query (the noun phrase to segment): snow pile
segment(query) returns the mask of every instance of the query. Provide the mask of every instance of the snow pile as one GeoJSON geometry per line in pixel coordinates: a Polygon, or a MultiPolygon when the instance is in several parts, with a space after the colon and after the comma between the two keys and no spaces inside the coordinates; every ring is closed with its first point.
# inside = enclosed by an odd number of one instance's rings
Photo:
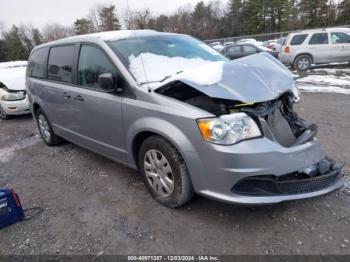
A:
{"type": "Polygon", "coordinates": [[[339,76],[333,75],[310,75],[296,80],[297,87],[301,90],[308,92],[318,92],[337,93],[346,94],[350,95],[350,75],[339,76]]]}
{"type": "Polygon", "coordinates": [[[167,56],[158,55],[151,53],[143,53],[136,57],[132,55],[129,58],[130,64],[129,69],[136,79],[139,84],[152,83],[151,87],[157,87],[171,81],[180,80],[186,80],[202,85],[211,85],[221,81],[224,61],[214,62],[204,60],[200,58],[167,57],[167,56]]]}
{"type": "Polygon", "coordinates": [[[17,67],[23,67],[27,66],[27,61],[10,61],[8,62],[4,62],[0,63],[0,69],[3,69],[17,67]]]}

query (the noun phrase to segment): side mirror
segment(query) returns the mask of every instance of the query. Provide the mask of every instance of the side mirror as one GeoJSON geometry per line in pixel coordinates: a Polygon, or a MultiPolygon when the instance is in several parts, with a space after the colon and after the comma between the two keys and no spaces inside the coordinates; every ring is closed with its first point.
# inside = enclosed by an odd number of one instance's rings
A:
{"type": "Polygon", "coordinates": [[[98,76],[98,80],[100,88],[108,92],[108,91],[110,92],[115,90],[115,80],[112,74],[113,73],[103,73],[98,76]]]}

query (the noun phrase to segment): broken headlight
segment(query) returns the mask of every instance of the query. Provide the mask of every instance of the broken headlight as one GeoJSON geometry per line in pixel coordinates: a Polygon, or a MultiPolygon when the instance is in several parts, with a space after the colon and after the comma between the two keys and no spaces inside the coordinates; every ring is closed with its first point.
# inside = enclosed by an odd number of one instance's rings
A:
{"type": "Polygon", "coordinates": [[[1,100],[6,101],[14,101],[21,100],[25,99],[25,92],[21,91],[19,92],[12,92],[2,96],[1,99],[1,100]]]}
{"type": "Polygon", "coordinates": [[[293,97],[293,102],[296,103],[300,102],[301,98],[299,89],[294,85],[292,89],[293,97]]]}
{"type": "Polygon", "coordinates": [[[224,145],[229,145],[234,144],[242,140],[261,136],[261,133],[255,121],[245,113],[232,113],[234,114],[220,116],[219,118],[213,118],[201,119],[197,120],[198,127],[204,140],[214,143],[224,145]]]}

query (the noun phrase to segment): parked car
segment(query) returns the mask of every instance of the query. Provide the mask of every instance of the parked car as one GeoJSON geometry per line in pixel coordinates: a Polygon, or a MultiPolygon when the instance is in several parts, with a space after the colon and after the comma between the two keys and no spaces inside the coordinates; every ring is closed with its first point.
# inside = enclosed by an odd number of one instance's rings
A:
{"type": "Polygon", "coordinates": [[[270,49],[274,51],[280,52],[282,44],[285,38],[278,38],[280,39],[269,40],[264,42],[263,45],[265,47],[270,49]]]}
{"type": "Polygon", "coordinates": [[[240,39],[236,41],[236,44],[240,44],[249,43],[253,44],[257,46],[262,46],[263,44],[263,42],[261,41],[257,41],[256,39],[252,38],[248,38],[246,39],[240,39]]]}
{"type": "Polygon", "coordinates": [[[9,118],[10,116],[15,115],[30,114],[30,108],[25,86],[25,74],[27,62],[25,61],[14,61],[12,62],[8,62],[0,63],[0,118],[5,120],[9,118]]]}
{"type": "Polygon", "coordinates": [[[221,52],[224,48],[224,46],[219,42],[213,42],[209,44],[211,47],[217,51],[221,52]]]}
{"type": "Polygon", "coordinates": [[[312,197],[325,194],[341,187],[344,183],[341,165],[325,157],[315,136],[316,126],[300,118],[293,110],[293,104],[299,99],[292,74],[278,61],[264,52],[235,61],[230,61],[207,45],[189,36],[145,30],[107,32],[70,37],[35,47],[30,56],[26,79],[33,114],[43,141],[50,146],[57,146],[63,138],[140,171],[146,186],[153,197],[165,206],[176,207],[190,200],[194,192],[215,199],[230,203],[258,205],[312,197]]]}
{"type": "Polygon", "coordinates": [[[265,47],[261,46],[257,46],[251,43],[244,43],[242,44],[236,44],[229,46],[225,47],[225,48],[222,52],[225,56],[231,59],[231,60],[247,56],[255,54],[262,52],[266,52],[277,58],[279,53],[265,47]]]}
{"type": "Polygon", "coordinates": [[[322,64],[336,62],[345,62],[350,61],[350,32],[349,28],[330,28],[326,29],[308,30],[290,33],[286,40],[279,57],[282,63],[292,66],[298,70],[308,70],[312,64],[322,64]]]}

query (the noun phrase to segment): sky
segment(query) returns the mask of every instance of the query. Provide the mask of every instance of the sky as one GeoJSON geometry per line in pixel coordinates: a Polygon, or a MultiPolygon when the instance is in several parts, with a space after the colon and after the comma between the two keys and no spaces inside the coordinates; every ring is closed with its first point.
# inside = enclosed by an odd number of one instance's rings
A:
{"type": "MultiPolygon", "coordinates": [[[[107,4],[111,3],[115,5],[120,15],[127,9],[128,3],[131,10],[132,9],[139,9],[137,10],[148,8],[154,14],[169,14],[175,11],[179,7],[189,3],[194,6],[194,5],[201,0],[105,0],[101,1],[95,0],[0,0],[0,31],[10,28],[12,24],[20,25],[21,24],[31,24],[40,29],[47,23],[52,23],[57,22],[66,25],[71,25],[74,23],[75,19],[87,16],[91,8],[97,4],[107,4]]],[[[208,2],[209,0],[204,1],[208,2]]]]}

